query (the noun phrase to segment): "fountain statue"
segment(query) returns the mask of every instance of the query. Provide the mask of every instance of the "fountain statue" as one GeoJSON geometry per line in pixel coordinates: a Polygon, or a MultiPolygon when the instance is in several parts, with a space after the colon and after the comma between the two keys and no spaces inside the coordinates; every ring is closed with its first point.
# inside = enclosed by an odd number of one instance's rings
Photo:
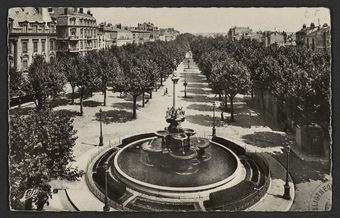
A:
{"type": "Polygon", "coordinates": [[[149,166],[166,168],[172,170],[176,173],[182,175],[188,175],[197,172],[199,163],[210,160],[210,154],[205,151],[209,146],[210,142],[208,139],[196,137],[193,143],[190,138],[195,135],[195,130],[181,127],[181,123],[185,121],[185,112],[182,107],[176,108],[175,105],[175,86],[179,79],[174,73],[172,77],[173,85],[173,105],[171,108],[167,108],[165,119],[169,126],[162,130],[156,131],[155,134],[158,138],[148,142],[145,142],[142,146],[143,153],[141,159],[143,163],[149,166]]]}

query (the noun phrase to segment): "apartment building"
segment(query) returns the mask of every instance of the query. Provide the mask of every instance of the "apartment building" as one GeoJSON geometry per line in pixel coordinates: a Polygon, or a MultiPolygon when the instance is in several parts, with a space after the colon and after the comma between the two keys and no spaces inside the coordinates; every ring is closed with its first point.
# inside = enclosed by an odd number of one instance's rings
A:
{"type": "Polygon", "coordinates": [[[330,52],[331,46],[331,38],[330,27],[328,24],[320,25],[317,26],[313,23],[312,22],[308,28],[304,23],[302,29],[297,32],[296,33],[296,45],[299,47],[304,47],[308,49],[317,50],[324,50],[328,52],[330,52]]]}
{"type": "Polygon", "coordinates": [[[239,40],[245,38],[250,38],[252,34],[252,29],[248,27],[235,27],[237,26],[230,28],[228,32],[228,38],[231,40],[239,40]]]}
{"type": "Polygon", "coordinates": [[[46,8],[21,7],[19,8],[10,8],[8,12],[8,62],[11,68],[13,68],[17,71],[26,71],[32,62],[35,55],[41,55],[45,58],[46,62],[54,61],[56,57],[56,41],[57,37],[56,30],[56,23],[51,18],[46,8]]]}
{"type": "Polygon", "coordinates": [[[164,41],[170,41],[175,40],[178,35],[179,35],[179,31],[178,31],[173,28],[161,28],[159,31],[159,40],[164,41]]]}
{"type": "Polygon", "coordinates": [[[52,19],[56,20],[57,26],[56,25],[57,37],[57,51],[58,55],[69,54],[78,54],[85,55],[89,51],[98,49],[98,27],[96,23],[96,18],[92,14],[90,10],[85,13],[83,8],[71,7],[73,8],[65,7],[58,7],[54,8],[49,8],[50,16],[51,14],[52,19]]]}

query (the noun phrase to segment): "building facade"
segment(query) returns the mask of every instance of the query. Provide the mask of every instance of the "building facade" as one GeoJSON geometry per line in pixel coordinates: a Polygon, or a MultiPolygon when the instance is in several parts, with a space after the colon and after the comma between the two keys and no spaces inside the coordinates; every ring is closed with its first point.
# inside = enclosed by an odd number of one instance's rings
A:
{"type": "Polygon", "coordinates": [[[129,29],[128,27],[122,27],[121,23],[115,26],[113,29],[114,33],[114,37],[115,43],[113,43],[117,46],[122,46],[128,44],[133,43],[133,34],[129,29]]]}
{"type": "Polygon", "coordinates": [[[109,48],[113,45],[115,45],[116,39],[117,34],[116,29],[111,23],[107,23],[105,22],[100,24],[99,25],[99,31],[98,33],[100,37],[99,36],[99,41],[101,41],[101,48],[109,48]]]}
{"type": "Polygon", "coordinates": [[[161,28],[159,32],[159,40],[164,41],[170,41],[175,40],[178,35],[179,35],[179,31],[178,31],[173,28],[165,28],[167,29],[161,28]]]}
{"type": "Polygon", "coordinates": [[[8,12],[8,62],[11,68],[13,68],[17,71],[26,71],[32,62],[35,55],[41,55],[45,58],[46,62],[50,62],[56,59],[56,41],[57,37],[56,30],[56,23],[51,18],[46,8],[22,7],[24,8],[10,8],[8,12]]]}
{"type": "Polygon", "coordinates": [[[270,31],[267,31],[263,32],[263,40],[264,44],[266,47],[271,45],[274,44],[278,45],[279,46],[285,46],[287,42],[287,34],[284,32],[270,31]]]}
{"type": "Polygon", "coordinates": [[[252,29],[251,29],[248,27],[235,27],[237,26],[230,28],[228,32],[228,39],[233,40],[239,40],[245,38],[250,38],[252,34],[252,29]]]}
{"type": "Polygon", "coordinates": [[[308,49],[317,50],[323,50],[329,52],[330,52],[331,46],[331,41],[330,26],[327,24],[317,26],[316,27],[314,23],[310,23],[312,24],[308,27],[304,24],[301,30],[297,32],[296,33],[296,45],[299,47],[304,47],[308,49]]]}
{"type": "Polygon", "coordinates": [[[71,8],[59,7],[57,8],[49,8],[49,11],[52,18],[56,20],[57,26],[56,25],[57,37],[57,51],[58,55],[69,54],[78,54],[85,55],[89,51],[98,49],[98,36],[97,38],[98,30],[96,20],[93,16],[89,10],[85,14],[83,8],[77,8],[75,7],[71,8]]]}

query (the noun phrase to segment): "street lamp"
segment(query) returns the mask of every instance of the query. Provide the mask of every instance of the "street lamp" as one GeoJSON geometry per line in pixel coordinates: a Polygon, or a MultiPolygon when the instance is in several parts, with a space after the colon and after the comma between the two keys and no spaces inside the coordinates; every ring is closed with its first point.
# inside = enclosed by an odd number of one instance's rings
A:
{"type": "Polygon", "coordinates": [[[212,135],[213,137],[216,136],[215,120],[215,107],[216,105],[214,101],[213,106],[213,122],[212,135]]]}
{"type": "Polygon", "coordinates": [[[184,92],[184,96],[186,99],[187,95],[186,88],[188,84],[186,79],[186,75],[185,78],[185,79],[183,84],[185,89],[184,92]]]}
{"type": "Polygon", "coordinates": [[[109,169],[108,165],[109,167],[109,165],[107,161],[103,164],[105,165],[103,166],[105,170],[105,197],[103,211],[106,212],[110,211],[110,207],[108,205],[108,193],[107,180],[109,169]]]}
{"type": "Polygon", "coordinates": [[[286,163],[287,161],[286,165],[287,163],[286,170],[286,181],[284,187],[284,191],[283,198],[287,200],[290,200],[291,198],[290,194],[289,177],[289,161],[290,147],[288,144],[286,147],[287,158],[286,163]]]}
{"type": "Polygon", "coordinates": [[[174,73],[173,72],[172,78],[171,78],[173,82],[173,108],[175,108],[175,83],[176,85],[179,80],[179,76],[178,78],[177,75],[174,73]]]}
{"type": "Polygon", "coordinates": [[[99,146],[103,146],[103,142],[102,127],[102,111],[101,107],[99,111],[100,113],[100,131],[99,142],[99,146]]]}

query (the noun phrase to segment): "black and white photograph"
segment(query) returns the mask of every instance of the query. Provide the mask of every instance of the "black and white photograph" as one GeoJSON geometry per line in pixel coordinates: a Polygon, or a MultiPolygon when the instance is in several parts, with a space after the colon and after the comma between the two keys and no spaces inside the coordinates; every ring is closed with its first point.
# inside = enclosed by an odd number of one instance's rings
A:
{"type": "Polygon", "coordinates": [[[9,7],[7,13],[7,52],[8,97],[8,209],[15,213],[19,211],[44,212],[202,212],[245,212],[331,211],[333,187],[332,168],[333,136],[332,119],[332,35],[331,10],[326,7],[116,7],[46,7],[9,7]]]}

